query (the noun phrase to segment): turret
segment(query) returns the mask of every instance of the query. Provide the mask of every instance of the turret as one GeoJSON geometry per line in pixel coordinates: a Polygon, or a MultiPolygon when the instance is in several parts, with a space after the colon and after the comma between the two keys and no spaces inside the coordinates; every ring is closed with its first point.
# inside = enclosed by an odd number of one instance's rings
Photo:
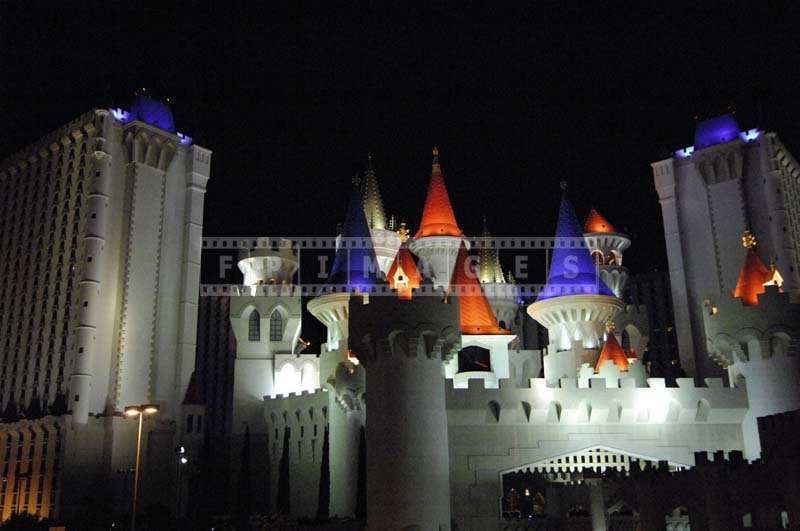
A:
{"type": "MultiPolygon", "coordinates": [[[[547,328],[549,339],[548,355],[544,358],[545,374],[549,381],[563,376],[574,377],[577,366],[585,362],[594,367],[607,322],[611,321],[624,305],[602,280],[586,246],[582,230],[572,206],[564,193],[561,203],[553,253],[547,282],[534,303],[529,306],[527,311],[530,316],[547,328]]],[[[562,189],[566,189],[566,184],[562,182],[562,189]]]]}
{"type": "Polygon", "coordinates": [[[497,387],[499,380],[509,378],[510,367],[508,345],[516,337],[510,332],[500,327],[493,311],[484,293],[472,260],[468,256],[466,246],[462,245],[457,258],[450,287],[451,296],[457,297],[459,302],[459,320],[461,335],[461,349],[456,360],[446,366],[446,375],[454,377],[454,388],[468,388],[468,379],[481,378],[487,382],[486,387],[497,387]]]}
{"type": "Polygon", "coordinates": [[[516,284],[506,281],[502,271],[497,248],[493,243],[484,215],[483,226],[483,231],[478,241],[479,245],[478,277],[484,294],[490,305],[499,324],[503,328],[510,330],[514,327],[519,308],[518,297],[519,293],[516,284]]]}
{"type": "MultiPolygon", "coordinates": [[[[240,251],[238,266],[244,277],[243,284],[251,288],[251,293],[255,294],[259,285],[291,284],[298,265],[297,257],[290,241],[282,238],[273,249],[265,245],[252,249],[244,249],[240,251]]],[[[265,243],[268,239],[262,239],[265,243]]]]}
{"type": "Polygon", "coordinates": [[[735,288],[731,294],[707,298],[703,303],[704,326],[708,355],[726,370],[731,384],[738,386],[746,385],[750,405],[744,426],[744,439],[745,455],[749,460],[760,456],[760,446],[756,418],[800,408],[800,355],[800,304],[791,303],[790,294],[782,291],[780,274],[775,266],[767,267],[757,253],[755,236],[748,231],[742,238],[742,243],[747,250],[735,288]]]}
{"type": "Polygon", "coordinates": [[[446,189],[443,175],[438,156],[438,149],[434,147],[431,178],[419,230],[409,245],[410,250],[421,259],[422,272],[425,277],[432,279],[434,288],[448,288],[457,255],[464,236],[456,221],[452,206],[446,189]]]}
{"type": "Polygon", "coordinates": [[[363,195],[364,211],[367,223],[380,269],[385,275],[393,261],[401,242],[398,235],[387,223],[387,219],[384,209],[376,175],[373,168],[371,153],[368,158],[368,165],[363,184],[363,195]]]}
{"type": "Polygon", "coordinates": [[[347,347],[348,327],[348,310],[350,295],[353,291],[365,292],[382,278],[363,207],[358,191],[354,189],[351,195],[339,245],[337,248],[333,264],[323,294],[311,300],[307,306],[310,313],[327,327],[327,347],[329,351],[347,347]]]}
{"type": "Polygon", "coordinates": [[[592,209],[586,221],[584,228],[584,236],[594,262],[599,268],[600,277],[618,298],[622,298],[629,271],[622,265],[623,253],[630,245],[630,240],[628,236],[615,230],[614,226],[609,223],[597,210],[592,209]]]}
{"type": "Polygon", "coordinates": [[[459,309],[457,296],[448,300],[435,296],[416,296],[409,300],[400,300],[396,297],[365,297],[353,295],[350,301],[350,342],[366,372],[368,422],[366,423],[367,525],[369,529],[392,530],[409,529],[432,530],[449,529],[451,524],[450,471],[446,405],[442,365],[452,354],[458,339],[459,309]]]}

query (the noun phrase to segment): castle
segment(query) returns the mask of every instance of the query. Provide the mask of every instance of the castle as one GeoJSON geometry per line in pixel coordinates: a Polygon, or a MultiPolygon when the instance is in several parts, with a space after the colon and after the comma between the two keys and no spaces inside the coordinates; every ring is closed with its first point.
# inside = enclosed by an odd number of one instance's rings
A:
{"type": "MultiPolygon", "coordinates": [[[[651,377],[644,363],[653,321],[646,306],[622,302],[630,272],[622,263],[632,241],[594,209],[581,225],[564,189],[554,237],[496,238],[486,228],[475,238],[462,233],[436,151],[419,227],[413,237],[387,217],[371,162],[362,185],[352,192],[340,235],[308,242],[279,238],[202,238],[204,196],[212,154],[177,131],[169,107],[142,95],[128,109],[95,109],[0,164],[0,266],[5,282],[0,290],[2,519],[21,511],[43,516],[109,512],[129,503],[137,431],[122,411],[130,404],[158,404],[160,413],[144,422],[142,504],[173,498],[176,516],[194,510],[210,485],[232,494],[243,484],[253,493],[242,513],[364,516],[370,529],[498,529],[524,513],[586,518],[596,530],[625,515],[628,502],[597,474],[636,475],[640,470],[683,471],[705,463],[702,451],[754,460],[761,456],[760,418],[800,408],[800,305],[800,168],[773,132],[741,131],[731,116],[699,123],[694,145],[652,165],[663,213],[679,358],[687,376],[673,380],[651,377]],[[540,286],[518,284],[501,270],[500,253],[511,248],[550,253],[546,282],[540,286]],[[201,248],[238,252],[242,285],[199,286],[201,248]],[[335,253],[323,284],[299,283],[300,251],[318,245],[335,253]],[[313,353],[301,335],[304,306],[326,328],[326,341],[313,353]],[[188,448],[191,466],[175,460],[174,446],[188,448]],[[208,482],[199,476],[204,465],[215,467],[208,482]]],[[[684,529],[692,514],[664,513],[662,503],[650,503],[647,519],[684,529]]],[[[800,520],[794,503],[788,520],[800,520]]]]}
{"type": "MultiPolygon", "coordinates": [[[[366,497],[366,518],[369,529],[494,529],[500,527],[508,478],[528,469],[552,478],[594,470],[629,471],[659,465],[673,471],[695,467],[695,452],[742,452],[747,460],[760,457],[758,417],[800,408],[799,363],[800,319],[793,286],[783,275],[796,274],[791,250],[781,252],[781,268],[765,265],[748,224],[716,231],[717,237],[742,228],[733,243],[726,241],[720,271],[736,270],[738,282],[708,289],[699,278],[678,297],[680,314],[700,315],[708,361],[719,369],[714,377],[692,372],[669,387],[664,379],[650,377],[641,359],[648,342],[647,308],[624,304],[621,298],[629,273],[622,260],[632,241],[594,209],[582,225],[564,191],[553,239],[516,239],[517,247],[548,246],[552,253],[546,284],[535,291],[508,281],[500,267],[497,251],[508,243],[487,233],[471,239],[460,230],[445,183],[436,149],[421,222],[414,236],[388,228],[375,174],[370,165],[362,191],[351,196],[328,280],[308,303],[308,309],[328,330],[320,353],[305,353],[300,335],[301,293],[307,293],[292,283],[298,259],[292,243],[271,240],[239,242],[245,285],[228,289],[230,326],[236,338],[232,431],[260,449],[251,461],[259,511],[283,510],[299,516],[314,516],[324,503],[330,515],[357,515],[366,497]],[[530,347],[518,337],[530,318],[547,329],[548,345],[530,347]],[[525,309],[521,296],[534,298],[525,309]]],[[[698,125],[700,142],[688,153],[681,149],[667,163],[678,166],[695,157],[700,170],[682,180],[704,176],[712,150],[759,150],[759,144],[774,136],[745,132],[710,139],[707,123],[698,125]]],[[[673,232],[664,190],[664,162],[653,165],[662,202],[673,283],[677,261],[675,239],[691,238],[686,228],[673,232]]],[[[612,505],[601,484],[588,481],[591,527],[601,530],[619,505],[612,505]]],[[[706,196],[723,205],[739,192],[723,188],[731,179],[754,191],[758,185],[740,174],[691,184],[706,187],[706,196]]],[[[724,164],[743,164],[733,155],[725,156],[724,164]]],[[[683,515],[663,516],[678,526],[683,515]]],[[[680,358],[699,356],[688,346],[680,358]]]]}

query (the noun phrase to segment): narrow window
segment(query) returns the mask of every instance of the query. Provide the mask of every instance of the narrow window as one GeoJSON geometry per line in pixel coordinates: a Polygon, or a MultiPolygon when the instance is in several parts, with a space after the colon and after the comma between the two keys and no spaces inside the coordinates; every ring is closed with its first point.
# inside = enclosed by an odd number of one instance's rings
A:
{"type": "Polygon", "coordinates": [[[283,328],[282,317],[279,311],[275,310],[272,314],[270,318],[270,341],[281,341],[283,334],[283,328]]]}
{"type": "Polygon", "coordinates": [[[257,310],[253,310],[250,315],[249,320],[249,324],[248,337],[249,341],[260,341],[260,315],[257,310]]]}

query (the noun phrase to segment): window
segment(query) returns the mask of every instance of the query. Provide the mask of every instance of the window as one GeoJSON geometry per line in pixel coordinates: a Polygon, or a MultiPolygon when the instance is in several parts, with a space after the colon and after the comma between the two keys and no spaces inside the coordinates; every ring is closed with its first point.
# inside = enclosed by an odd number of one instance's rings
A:
{"type": "Polygon", "coordinates": [[[280,341],[283,336],[283,329],[282,316],[278,310],[274,310],[270,318],[270,341],[280,341]]]}
{"type": "Polygon", "coordinates": [[[260,315],[257,310],[253,310],[250,315],[249,318],[248,337],[249,341],[260,341],[260,315]]]}

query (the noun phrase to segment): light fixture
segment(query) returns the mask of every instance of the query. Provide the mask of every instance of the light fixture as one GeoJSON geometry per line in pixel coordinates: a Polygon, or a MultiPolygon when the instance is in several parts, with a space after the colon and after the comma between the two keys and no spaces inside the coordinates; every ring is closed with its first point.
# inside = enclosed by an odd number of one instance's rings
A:
{"type": "Polygon", "coordinates": [[[159,407],[158,405],[154,404],[149,404],[141,406],[143,408],[143,412],[148,415],[154,414],[158,412],[160,408],[159,407]]]}
{"type": "Polygon", "coordinates": [[[181,457],[180,460],[181,464],[186,464],[188,463],[188,459],[185,457],[181,457]]]}
{"type": "Polygon", "coordinates": [[[125,416],[132,417],[138,416],[142,411],[139,406],[129,406],[125,407],[124,412],[125,416]]]}

